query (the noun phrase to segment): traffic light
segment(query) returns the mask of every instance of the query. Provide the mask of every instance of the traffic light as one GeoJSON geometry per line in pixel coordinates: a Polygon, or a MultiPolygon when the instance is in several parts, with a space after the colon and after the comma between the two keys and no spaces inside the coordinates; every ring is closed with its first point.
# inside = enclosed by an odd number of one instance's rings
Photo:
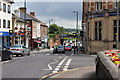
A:
{"type": "Polygon", "coordinates": [[[83,37],[84,35],[84,31],[80,31],[80,36],[83,37]]]}
{"type": "Polygon", "coordinates": [[[73,37],[75,38],[76,37],[76,33],[73,33],[73,37]]]}
{"type": "Polygon", "coordinates": [[[14,34],[13,30],[9,30],[9,35],[13,35],[14,34]]]}

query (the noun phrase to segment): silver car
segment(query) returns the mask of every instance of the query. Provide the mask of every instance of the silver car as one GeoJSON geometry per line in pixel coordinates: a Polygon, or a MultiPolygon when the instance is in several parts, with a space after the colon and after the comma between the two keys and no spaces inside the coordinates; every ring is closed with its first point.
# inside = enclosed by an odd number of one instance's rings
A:
{"type": "Polygon", "coordinates": [[[11,47],[10,50],[12,53],[12,54],[17,56],[22,55],[20,56],[28,55],[29,57],[30,53],[30,50],[24,46],[22,45],[15,45],[11,47]]]}

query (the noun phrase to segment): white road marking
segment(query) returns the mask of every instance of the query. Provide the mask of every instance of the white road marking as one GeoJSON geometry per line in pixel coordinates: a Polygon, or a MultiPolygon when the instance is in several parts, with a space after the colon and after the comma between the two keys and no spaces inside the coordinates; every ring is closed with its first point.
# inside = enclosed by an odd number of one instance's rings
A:
{"type": "Polygon", "coordinates": [[[54,73],[58,72],[60,68],[68,56],[66,56],[56,67],[52,73],[54,73]]]}
{"type": "Polygon", "coordinates": [[[48,66],[49,70],[52,70],[52,68],[48,63],[48,66]]]}
{"type": "Polygon", "coordinates": [[[44,54],[47,55],[51,55],[49,54],[44,54]]]}
{"type": "Polygon", "coordinates": [[[72,60],[73,59],[69,59],[63,69],[64,70],[68,70],[68,68],[72,60]]]}
{"type": "Polygon", "coordinates": [[[48,68],[50,69],[42,69],[45,70],[52,70],[54,69],[50,66],[53,64],[57,63],[58,61],[59,60],[55,59],[54,58],[55,62],[52,62],[48,64],[48,68]]]}
{"type": "Polygon", "coordinates": [[[59,56],[60,59],[63,57],[59,56]]]}
{"type": "Polygon", "coordinates": [[[59,54],[55,54],[53,55],[57,55],[59,54]]]}

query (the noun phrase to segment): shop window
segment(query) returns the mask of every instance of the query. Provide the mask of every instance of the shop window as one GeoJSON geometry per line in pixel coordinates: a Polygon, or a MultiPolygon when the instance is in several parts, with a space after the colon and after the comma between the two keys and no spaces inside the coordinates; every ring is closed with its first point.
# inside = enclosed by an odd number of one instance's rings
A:
{"type": "Polygon", "coordinates": [[[7,20],[3,19],[3,28],[6,28],[6,21],[7,20]]]}
{"type": "Polygon", "coordinates": [[[3,3],[3,12],[6,12],[6,4],[3,3]]]}
{"type": "Polygon", "coordinates": [[[10,28],[10,21],[8,19],[8,28],[10,28]]]}

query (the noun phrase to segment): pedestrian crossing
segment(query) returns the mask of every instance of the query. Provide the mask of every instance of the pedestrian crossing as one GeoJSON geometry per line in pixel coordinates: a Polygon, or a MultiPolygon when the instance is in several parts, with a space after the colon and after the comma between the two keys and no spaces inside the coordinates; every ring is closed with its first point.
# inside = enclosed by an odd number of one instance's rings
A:
{"type": "Polygon", "coordinates": [[[72,60],[73,59],[67,59],[68,57],[67,55],[66,57],[62,59],[63,60],[59,62],[59,63],[52,72],[52,73],[56,73],[60,71],[68,70],[69,67],[72,60]]]}

